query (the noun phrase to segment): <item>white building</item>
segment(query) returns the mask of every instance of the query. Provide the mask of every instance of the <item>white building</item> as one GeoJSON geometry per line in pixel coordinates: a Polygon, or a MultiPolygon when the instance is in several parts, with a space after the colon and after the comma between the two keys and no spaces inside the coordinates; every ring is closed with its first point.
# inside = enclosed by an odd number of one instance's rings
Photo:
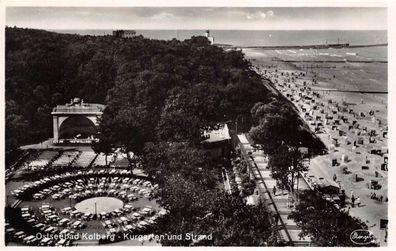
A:
{"type": "Polygon", "coordinates": [[[206,30],[205,34],[205,38],[206,36],[208,40],[209,40],[211,45],[215,44],[214,43],[214,37],[211,37],[210,35],[210,31],[208,30],[206,30]]]}

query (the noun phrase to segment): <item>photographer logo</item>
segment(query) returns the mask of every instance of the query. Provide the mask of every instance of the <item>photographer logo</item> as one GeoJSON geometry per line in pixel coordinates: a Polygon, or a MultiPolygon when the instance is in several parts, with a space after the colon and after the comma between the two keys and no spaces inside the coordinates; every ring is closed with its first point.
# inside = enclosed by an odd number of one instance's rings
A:
{"type": "Polygon", "coordinates": [[[371,231],[363,229],[357,229],[359,230],[355,230],[350,234],[350,238],[353,243],[359,245],[364,245],[375,242],[375,238],[371,231]]]}

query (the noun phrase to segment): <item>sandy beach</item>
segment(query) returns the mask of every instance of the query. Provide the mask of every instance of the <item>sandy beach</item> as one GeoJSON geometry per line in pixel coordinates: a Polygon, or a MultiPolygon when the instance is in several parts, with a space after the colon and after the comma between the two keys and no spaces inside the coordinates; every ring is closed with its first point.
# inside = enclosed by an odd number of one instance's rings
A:
{"type": "Polygon", "coordinates": [[[302,118],[325,144],[329,153],[311,158],[309,171],[304,174],[307,181],[313,183],[317,180],[324,179],[336,182],[341,190],[345,190],[347,197],[347,207],[341,210],[347,210],[351,215],[359,218],[366,223],[370,230],[375,235],[382,246],[386,245],[385,238],[385,230],[380,229],[380,219],[387,219],[388,178],[387,159],[387,78],[386,47],[374,47],[370,48],[352,48],[317,50],[274,50],[244,49],[243,51],[260,74],[271,81],[280,92],[296,105],[302,118]],[[360,206],[352,205],[351,196],[360,200],[360,206]],[[386,62],[366,63],[371,60],[380,60],[386,62]],[[352,63],[347,60],[361,61],[365,63],[352,63]],[[331,63],[336,60],[343,60],[344,62],[331,63]]]}

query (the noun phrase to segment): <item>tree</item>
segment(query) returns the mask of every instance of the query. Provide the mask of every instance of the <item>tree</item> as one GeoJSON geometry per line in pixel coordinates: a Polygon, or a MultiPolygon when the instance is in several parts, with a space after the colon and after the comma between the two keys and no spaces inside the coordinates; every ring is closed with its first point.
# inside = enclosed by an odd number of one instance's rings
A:
{"type": "Polygon", "coordinates": [[[292,164],[292,160],[290,158],[289,152],[289,148],[286,146],[280,146],[274,154],[270,155],[268,164],[271,169],[272,177],[278,180],[279,180],[283,187],[284,186],[288,186],[289,182],[288,183],[288,179],[290,172],[290,168],[292,164]]]}
{"type": "Polygon", "coordinates": [[[6,113],[5,122],[6,126],[5,131],[6,135],[5,136],[6,160],[8,164],[8,159],[13,158],[19,146],[19,144],[24,137],[25,133],[28,128],[28,123],[20,113],[19,108],[16,102],[12,100],[6,100],[6,113]]]}
{"type": "Polygon", "coordinates": [[[173,88],[170,93],[165,103],[157,129],[157,132],[160,140],[169,141],[184,141],[199,143],[203,140],[202,136],[203,130],[215,127],[220,121],[225,121],[225,113],[227,105],[225,101],[226,98],[221,88],[217,86],[206,83],[200,83],[192,87],[183,89],[179,88],[173,88]]]}
{"type": "Polygon", "coordinates": [[[109,155],[114,152],[114,147],[112,144],[112,140],[108,137],[111,135],[104,133],[100,133],[98,137],[100,141],[96,142],[94,141],[92,144],[92,149],[93,149],[95,153],[103,153],[105,156],[105,163],[107,167],[109,166],[108,159],[108,155],[109,155]]]}
{"type": "MultiPolygon", "coordinates": [[[[129,162],[129,167],[132,169],[136,161],[136,155],[142,153],[145,141],[142,131],[143,126],[140,123],[138,116],[139,111],[138,108],[125,108],[119,110],[114,113],[112,111],[108,111],[103,114],[101,119],[96,137],[98,138],[99,142],[94,144],[94,150],[97,152],[102,152],[107,155],[117,149],[126,154],[129,162]]],[[[111,109],[112,108],[108,107],[104,110],[111,109]]]]}
{"type": "Polygon", "coordinates": [[[143,155],[142,162],[144,170],[151,176],[156,178],[161,182],[163,182],[165,178],[175,173],[188,180],[191,180],[197,183],[204,185],[209,188],[213,188],[217,184],[218,178],[218,174],[207,156],[206,152],[203,150],[186,143],[176,142],[161,142],[157,144],[151,143],[146,144],[143,155]]]}
{"type": "MultiPolygon", "coordinates": [[[[255,143],[261,144],[264,148],[266,152],[270,154],[274,151],[281,145],[295,146],[297,147],[301,146],[301,128],[303,124],[301,120],[297,114],[285,108],[286,109],[279,108],[277,112],[269,112],[260,120],[260,124],[257,126],[252,128],[250,134],[255,143]]],[[[268,107],[268,109],[273,109],[275,108],[268,107]]]]}
{"type": "Polygon", "coordinates": [[[162,234],[180,234],[184,237],[186,233],[198,234],[207,236],[211,235],[213,239],[207,240],[203,240],[194,242],[185,238],[181,240],[164,240],[162,244],[168,246],[257,246],[276,245],[276,240],[274,230],[270,225],[269,220],[269,214],[266,208],[262,203],[257,206],[248,205],[238,196],[230,196],[223,192],[215,189],[208,190],[203,186],[189,180],[184,179],[176,173],[166,177],[163,187],[160,192],[161,203],[169,210],[169,214],[164,217],[159,219],[157,233],[162,234]]]}
{"type": "MultiPolygon", "coordinates": [[[[347,212],[341,211],[335,207],[333,203],[323,198],[321,193],[317,191],[305,190],[300,196],[300,201],[296,206],[295,210],[289,215],[289,218],[293,219],[302,230],[300,236],[304,237],[305,236],[312,237],[315,243],[320,246],[336,246],[340,247],[351,246],[358,246],[352,242],[349,235],[355,230],[360,229],[368,229],[367,225],[358,219],[350,216],[347,212]]],[[[375,242],[368,245],[371,246],[376,246],[375,242]]]]}
{"type": "Polygon", "coordinates": [[[300,152],[300,147],[308,147],[308,149],[325,149],[324,144],[310,132],[296,112],[289,105],[281,106],[278,100],[274,100],[268,104],[262,103],[257,103],[251,110],[252,116],[259,125],[251,128],[250,135],[256,144],[260,144],[264,150],[270,157],[270,164],[272,168],[274,176],[281,181],[284,185],[289,184],[288,177],[291,176],[290,188],[293,192],[295,180],[297,177],[297,191],[298,189],[298,179],[301,171],[305,171],[309,168],[304,163],[305,158],[311,157],[300,152]]]}

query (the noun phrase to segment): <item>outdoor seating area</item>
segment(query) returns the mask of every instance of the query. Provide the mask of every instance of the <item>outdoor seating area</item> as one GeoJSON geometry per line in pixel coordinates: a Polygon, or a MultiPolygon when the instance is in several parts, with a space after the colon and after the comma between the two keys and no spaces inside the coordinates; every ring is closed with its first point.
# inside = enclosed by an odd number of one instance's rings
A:
{"type": "MultiPolygon", "coordinates": [[[[85,169],[91,167],[102,168],[108,166],[116,168],[120,168],[125,169],[129,167],[129,162],[127,158],[122,153],[108,155],[106,160],[106,156],[102,153],[98,154],[91,150],[89,151],[65,150],[67,151],[47,150],[43,150],[37,157],[33,157],[33,159],[24,166],[25,170],[36,171],[41,172],[46,168],[54,171],[58,170],[62,170],[66,168],[81,169],[85,169]]],[[[7,171],[7,175],[11,177],[11,171],[7,171]]]]}
{"type": "Polygon", "coordinates": [[[57,151],[51,151],[47,150],[42,152],[41,152],[38,157],[28,163],[25,167],[27,169],[34,170],[38,170],[43,169],[49,165],[59,154],[57,151]]]}
{"type": "Polygon", "coordinates": [[[65,221],[60,218],[51,205],[47,203],[43,203],[39,208],[39,214],[36,215],[32,208],[26,207],[21,208],[22,216],[23,220],[27,223],[29,227],[23,226],[12,226],[8,223],[5,224],[6,236],[8,240],[24,244],[30,246],[71,246],[74,240],[69,235],[76,233],[67,227],[71,225],[64,225],[65,221]],[[60,235],[58,239],[44,237],[42,238],[38,238],[46,235],[60,235]]]}
{"type": "Polygon", "coordinates": [[[98,154],[92,165],[92,167],[104,167],[107,166],[105,165],[110,163],[114,160],[113,159],[112,155],[108,155],[107,158],[107,162],[106,161],[106,155],[102,153],[100,154],[98,154]]]}
{"type": "Polygon", "coordinates": [[[53,167],[62,167],[71,165],[77,158],[80,152],[78,151],[66,151],[62,153],[60,157],[55,160],[52,164],[53,167]]]}
{"type": "Polygon", "coordinates": [[[100,222],[105,229],[107,234],[116,234],[131,233],[142,232],[148,229],[153,226],[158,218],[165,215],[167,212],[163,209],[157,212],[150,207],[145,207],[141,209],[134,208],[133,206],[128,204],[131,207],[124,207],[123,209],[117,217],[109,219],[110,218],[105,218],[100,222]]]}
{"type": "Polygon", "coordinates": [[[72,164],[73,167],[80,167],[87,168],[90,166],[97,155],[95,152],[91,151],[83,151],[85,152],[81,152],[81,153],[78,157],[72,164]]]}
{"type": "Polygon", "coordinates": [[[158,186],[154,185],[149,181],[138,178],[130,178],[128,170],[96,170],[71,172],[67,172],[62,174],[44,178],[44,179],[26,184],[19,188],[12,191],[13,196],[17,198],[22,198],[43,199],[52,196],[53,199],[62,199],[69,195],[75,197],[76,200],[93,196],[107,195],[118,196],[123,200],[127,201],[131,201],[138,197],[143,197],[150,198],[158,186]]]}
{"type": "MultiPolygon", "coordinates": [[[[49,234],[74,233],[88,231],[93,227],[102,226],[105,233],[120,236],[125,232],[134,233],[149,231],[158,218],[166,214],[166,210],[152,206],[153,204],[145,204],[137,201],[143,198],[147,201],[151,200],[158,189],[158,185],[145,178],[131,175],[129,171],[116,169],[103,169],[99,170],[91,169],[84,171],[72,171],[46,177],[40,180],[25,184],[12,192],[14,197],[25,201],[21,210],[22,218],[31,225],[32,231],[36,233],[49,234]],[[110,199],[122,201],[112,210],[110,199]],[[86,202],[91,199],[103,200],[102,205],[86,202]],[[40,206],[26,206],[31,202],[38,203],[35,201],[43,201],[40,206]],[[82,202],[86,203],[84,207],[77,205],[82,202]],[[59,207],[60,203],[65,206],[59,207]]],[[[27,245],[42,246],[66,246],[73,245],[74,239],[61,239],[57,241],[52,240],[32,238],[31,231],[26,233],[13,226],[9,225],[6,229],[8,239],[17,242],[21,242],[27,245]]],[[[116,240],[122,240],[118,236],[116,240]]]]}

